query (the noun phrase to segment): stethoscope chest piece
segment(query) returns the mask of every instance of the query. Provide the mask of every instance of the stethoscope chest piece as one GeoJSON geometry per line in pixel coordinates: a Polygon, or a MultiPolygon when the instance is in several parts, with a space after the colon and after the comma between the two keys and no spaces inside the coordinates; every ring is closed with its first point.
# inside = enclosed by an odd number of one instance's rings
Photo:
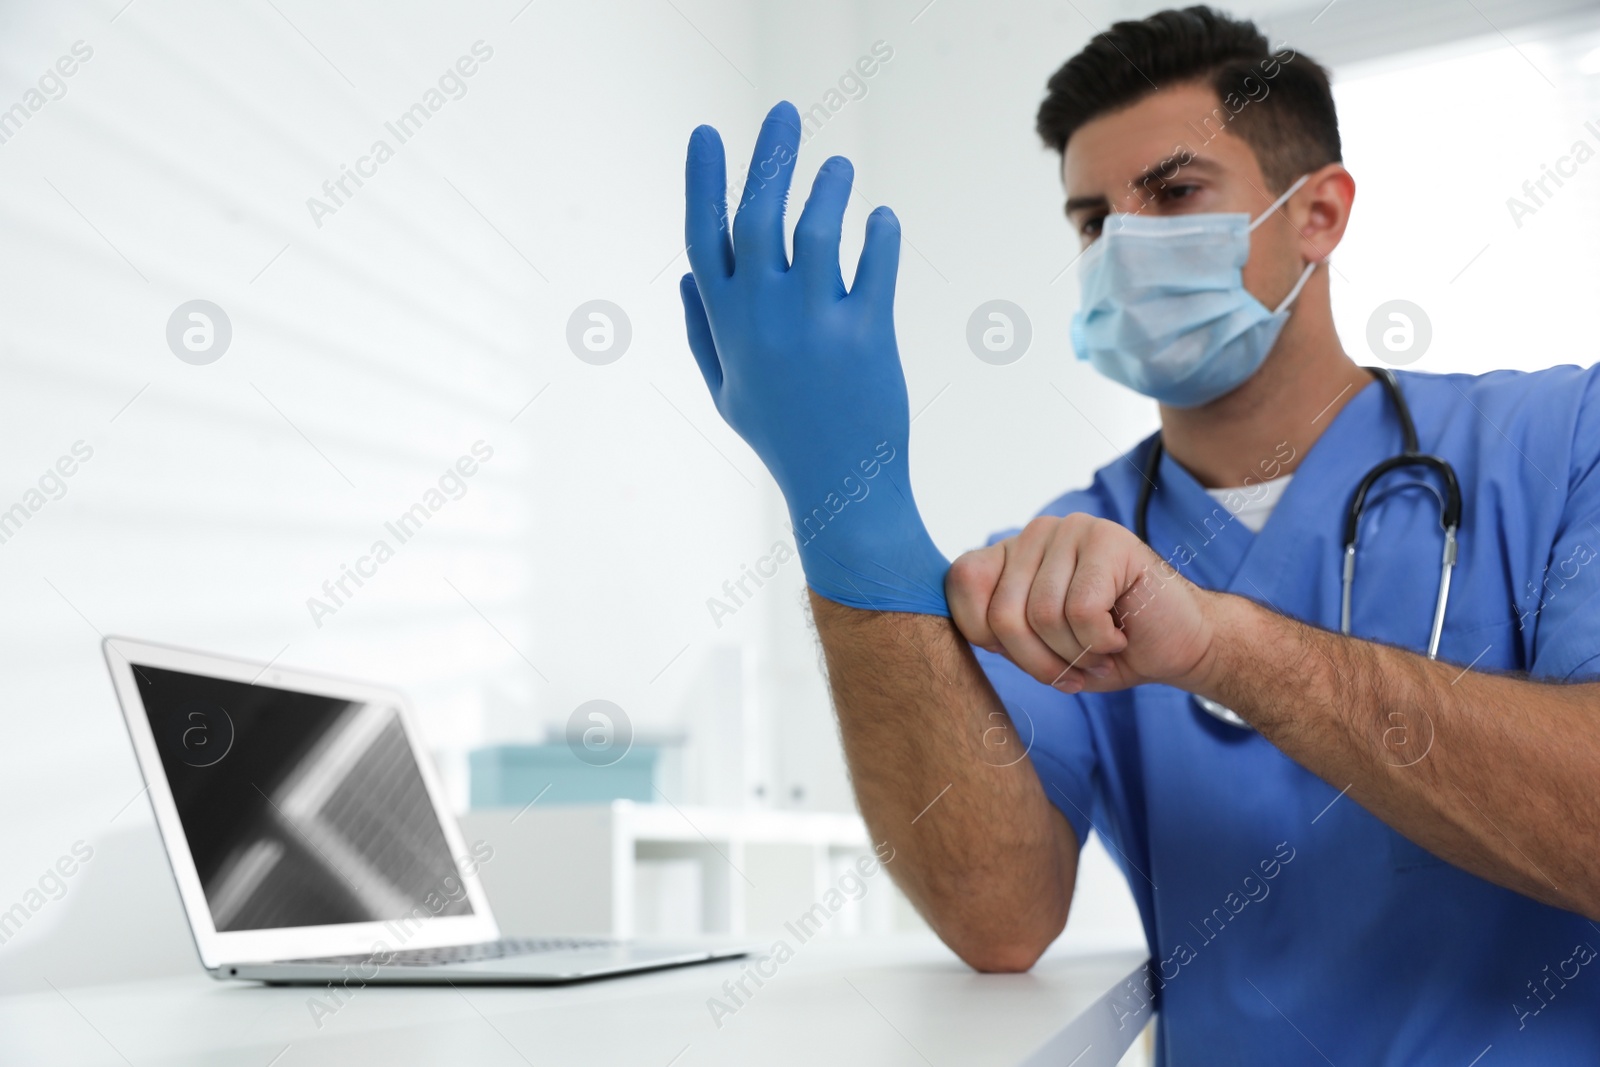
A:
{"type": "Polygon", "coordinates": [[[1214,718],[1225,724],[1244,730],[1253,730],[1250,724],[1231,709],[1220,703],[1195,693],[1192,698],[1199,707],[1214,718]]]}

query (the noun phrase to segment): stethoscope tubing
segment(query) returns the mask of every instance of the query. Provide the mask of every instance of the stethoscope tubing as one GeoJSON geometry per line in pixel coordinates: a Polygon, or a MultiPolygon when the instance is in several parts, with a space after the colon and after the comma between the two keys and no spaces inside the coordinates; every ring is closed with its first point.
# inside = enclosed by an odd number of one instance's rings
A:
{"type": "MultiPolygon", "coordinates": [[[[1365,513],[1368,494],[1377,481],[1395,470],[1417,466],[1435,473],[1444,484],[1439,521],[1444,532],[1440,579],[1431,620],[1427,658],[1436,659],[1449,599],[1453,569],[1459,556],[1458,535],[1461,520],[1462,497],[1456,472],[1450,463],[1438,456],[1421,452],[1412,415],[1394,372],[1390,368],[1367,367],[1382,386],[1396,412],[1402,435],[1402,451],[1373,466],[1358,484],[1347,507],[1344,521],[1341,587],[1340,632],[1347,637],[1351,632],[1352,600],[1359,527],[1365,513]]],[[[1157,435],[1146,457],[1134,513],[1134,531],[1149,546],[1148,514],[1163,451],[1161,437],[1157,435]]],[[[1248,723],[1234,711],[1217,702],[1195,694],[1195,700],[1207,713],[1233,726],[1251,729],[1248,723]]]]}

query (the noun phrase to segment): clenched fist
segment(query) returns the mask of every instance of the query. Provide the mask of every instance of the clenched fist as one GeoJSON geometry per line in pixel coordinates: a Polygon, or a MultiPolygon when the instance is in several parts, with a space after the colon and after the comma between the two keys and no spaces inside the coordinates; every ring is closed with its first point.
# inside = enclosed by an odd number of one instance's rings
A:
{"type": "Polygon", "coordinates": [[[1219,596],[1196,587],[1122,525],[1076,512],[1063,517],[1036,517],[1016,536],[958,557],[947,574],[946,589],[953,619],[968,642],[1008,658],[1034,678],[1068,693],[1114,691],[1151,681],[1196,691],[1214,663],[1214,605],[1219,596]]]}

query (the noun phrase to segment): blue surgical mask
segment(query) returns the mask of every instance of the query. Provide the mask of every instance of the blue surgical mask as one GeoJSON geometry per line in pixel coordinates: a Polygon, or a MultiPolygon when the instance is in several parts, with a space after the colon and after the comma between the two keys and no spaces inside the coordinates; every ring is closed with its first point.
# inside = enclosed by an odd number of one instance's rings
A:
{"type": "Polygon", "coordinates": [[[1286,299],[1270,311],[1243,287],[1242,269],[1249,256],[1251,233],[1308,180],[1309,173],[1295,182],[1254,221],[1245,213],[1213,213],[1160,217],[1115,212],[1104,219],[1101,235],[1080,258],[1082,302],[1072,321],[1071,338],[1078,358],[1090,362],[1104,375],[1162,403],[1178,407],[1197,407],[1227,394],[1245,382],[1261,366],[1287,320],[1289,308],[1318,264],[1308,263],[1286,299]]]}

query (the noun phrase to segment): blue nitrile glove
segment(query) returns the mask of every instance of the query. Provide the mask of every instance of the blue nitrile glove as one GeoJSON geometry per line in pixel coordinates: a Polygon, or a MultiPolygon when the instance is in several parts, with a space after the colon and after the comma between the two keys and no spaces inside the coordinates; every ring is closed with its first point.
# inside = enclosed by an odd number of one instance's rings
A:
{"type": "Polygon", "coordinates": [[[949,615],[942,584],[949,564],[930,539],[913,500],[908,471],[909,406],[893,328],[893,302],[900,243],[899,224],[887,207],[876,208],[867,219],[865,242],[851,292],[845,289],[839,264],[841,229],[854,175],[849,160],[833,156],[822,165],[796,229],[792,266],[785,253],[784,209],[802,131],[796,108],[784,101],[772,108],[761,129],[729,243],[724,149],[716,129],[702,125],[690,135],[686,170],[686,238],[692,273],[680,280],[689,342],[719,412],[763,460],[785,496],[808,585],[827,598],[854,608],[949,615]]]}

